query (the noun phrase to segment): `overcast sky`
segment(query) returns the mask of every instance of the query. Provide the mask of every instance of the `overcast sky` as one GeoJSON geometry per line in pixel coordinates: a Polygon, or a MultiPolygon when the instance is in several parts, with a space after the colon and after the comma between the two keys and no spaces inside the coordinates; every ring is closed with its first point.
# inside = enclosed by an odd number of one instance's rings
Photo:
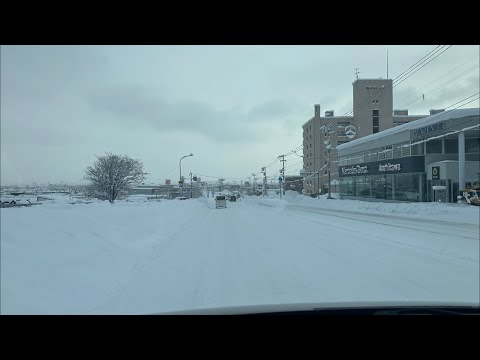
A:
{"type": "MultiPolygon", "coordinates": [[[[336,115],[342,115],[352,109],[352,83],[355,78],[354,69],[359,67],[359,78],[386,78],[386,49],[389,49],[389,77],[394,78],[434,49],[437,45],[419,46],[355,46],[1,46],[1,184],[82,183],[85,168],[95,160],[95,155],[109,151],[141,159],[149,176],[146,183],[163,183],[165,179],[178,180],[178,158],[191,152],[195,155],[182,161],[182,172],[242,179],[259,172],[261,167],[272,163],[278,156],[302,144],[302,124],[313,116],[314,104],[320,104],[322,114],[327,110],[334,110],[336,115]]],[[[479,46],[454,46],[394,89],[394,108],[408,108],[411,114],[427,114],[430,108],[443,108],[479,91],[479,46]],[[426,100],[418,100],[424,92],[426,100]]],[[[289,156],[286,174],[297,174],[301,166],[300,157],[289,156]]],[[[279,165],[269,168],[267,175],[278,176],[279,165]]],[[[479,107],[478,100],[466,107],[479,107]]]]}

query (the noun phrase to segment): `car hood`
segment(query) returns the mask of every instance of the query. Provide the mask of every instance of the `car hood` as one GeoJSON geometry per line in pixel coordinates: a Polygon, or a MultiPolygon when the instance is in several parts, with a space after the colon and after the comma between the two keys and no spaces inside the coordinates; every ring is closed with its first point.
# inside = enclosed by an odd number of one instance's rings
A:
{"type": "Polygon", "coordinates": [[[397,301],[395,302],[341,302],[319,303],[301,303],[287,304],[249,305],[225,307],[205,308],[183,310],[155,313],[158,315],[238,315],[261,314],[303,313],[320,314],[379,314],[383,312],[389,313],[389,311],[393,313],[399,310],[408,313],[409,310],[418,310],[425,309],[427,312],[436,309],[442,309],[456,311],[460,309],[476,313],[480,313],[480,304],[477,302],[423,302],[397,301]]]}

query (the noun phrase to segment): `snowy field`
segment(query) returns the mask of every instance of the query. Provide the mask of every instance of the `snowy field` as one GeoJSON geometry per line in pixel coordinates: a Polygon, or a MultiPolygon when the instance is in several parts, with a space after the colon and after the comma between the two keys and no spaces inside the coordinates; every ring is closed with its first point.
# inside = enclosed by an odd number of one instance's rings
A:
{"type": "Polygon", "coordinates": [[[480,207],[455,204],[421,203],[373,203],[350,200],[313,199],[289,194],[281,199],[252,197],[228,204],[227,209],[215,209],[213,198],[155,201],[138,196],[111,204],[99,201],[72,204],[69,196],[48,194],[51,199],[38,206],[1,209],[1,314],[146,314],[170,311],[228,306],[291,303],[351,301],[424,301],[479,302],[479,231],[480,207]]]}

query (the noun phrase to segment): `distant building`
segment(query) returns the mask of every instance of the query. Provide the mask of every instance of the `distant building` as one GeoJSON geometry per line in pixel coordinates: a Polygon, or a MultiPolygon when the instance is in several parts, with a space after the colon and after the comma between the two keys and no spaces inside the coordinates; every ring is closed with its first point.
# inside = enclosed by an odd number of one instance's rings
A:
{"type": "Polygon", "coordinates": [[[331,132],[330,138],[332,147],[331,154],[331,181],[338,181],[338,158],[336,149],[337,145],[345,144],[352,140],[358,139],[400,125],[429,116],[427,115],[410,115],[406,109],[393,110],[393,93],[392,89],[393,81],[389,79],[358,79],[353,82],[353,114],[346,116],[335,116],[333,109],[326,111],[325,116],[321,116],[320,105],[316,104],[314,108],[314,116],[303,124],[303,168],[305,172],[303,185],[306,195],[326,193],[328,188],[328,168],[327,153],[324,141],[328,139],[321,130],[323,125],[331,125],[331,132]]]}

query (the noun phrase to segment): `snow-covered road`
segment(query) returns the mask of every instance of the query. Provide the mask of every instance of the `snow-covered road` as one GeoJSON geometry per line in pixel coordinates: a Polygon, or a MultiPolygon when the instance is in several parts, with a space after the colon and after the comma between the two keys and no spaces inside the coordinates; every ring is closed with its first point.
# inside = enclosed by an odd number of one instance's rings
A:
{"type": "MultiPolygon", "coordinates": [[[[360,213],[339,205],[342,200],[334,200],[336,209],[284,200],[243,199],[236,203],[228,203],[227,209],[215,209],[213,199],[170,201],[159,203],[56,205],[33,208],[2,210],[2,274],[1,313],[141,314],[200,308],[265,304],[350,301],[425,301],[479,302],[479,224],[463,221],[461,216],[451,216],[451,221],[436,220],[433,212],[430,217],[380,213],[360,213]]],[[[480,209],[472,207],[462,211],[473,219],[480,209]]]]}

